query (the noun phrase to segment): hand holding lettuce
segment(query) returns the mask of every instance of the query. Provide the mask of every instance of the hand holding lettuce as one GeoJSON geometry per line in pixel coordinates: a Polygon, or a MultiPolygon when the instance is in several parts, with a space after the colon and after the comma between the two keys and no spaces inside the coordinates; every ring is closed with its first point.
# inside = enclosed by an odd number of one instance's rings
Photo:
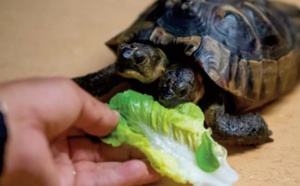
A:
{"type": "Polygon", "coordinates": [[[150,96],[144,95],[130,90],[123,93],[120,93],[113,97],[109,103],[110,107],[120,112],[121,116],[120,123],[113,133],[103,140],[106,143],[116,146],[126,143],[138,148],[146,155],[153,168],[162,175],[170,178],[177,182],[184,183],[190,183],[197,186],[204,185],[231,185],[236,181],[238,176],[229,166],[226,161],[227,153],[225,149],[214,141],[211,137],[211,131],[203,127],[204,116],[199,107],[191,103],[183,104],[174,109],[168,109],[163,107],[150,96]]]}

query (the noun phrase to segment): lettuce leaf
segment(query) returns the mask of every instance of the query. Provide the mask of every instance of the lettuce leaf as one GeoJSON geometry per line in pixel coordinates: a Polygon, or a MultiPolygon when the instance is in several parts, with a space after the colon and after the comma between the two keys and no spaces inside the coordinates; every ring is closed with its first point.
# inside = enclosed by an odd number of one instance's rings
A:
{"type": "Polygon", "coordinates": [[[112,98],[108,105],[113,109],[119,111],[121,116],[119,126],[110,135],[101,141],[116,146],[126,143],[136,147],[145,154],[154,169],[162,175],[170,178],[179,183],[190,183],[197,186],[206,185],[231,185],[236,181],[238,177],[235,171],[226,163],[227,151],[211,138],[211,130],[204,127],[204,116],[199,107],[191,103],[182,104],[174,109],[169,109],[165,108],[157,102],[150,96],[141,94],[130,90],[120,93],[112,98]]]}

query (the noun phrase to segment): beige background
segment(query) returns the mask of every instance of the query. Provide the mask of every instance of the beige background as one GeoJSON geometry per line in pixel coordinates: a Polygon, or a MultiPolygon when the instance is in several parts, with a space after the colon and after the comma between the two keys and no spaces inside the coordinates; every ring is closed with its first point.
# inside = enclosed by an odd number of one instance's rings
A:
{"type": "MultiPolygon", "coordinates": [[[[0,0],[0,81],[4,81],[31,76],[63,76],[72,77],[92,72],[113,62],[115,58],[111,52],[105,47],[104,42],[128,26],[145,7],[154,0],[145,0],[141,1],[133,0],[55,0],[48,1],[32,0],[0,0]]],[[[229,162],[240,175],[240,179],[236,185],[241,186],[256,185],[300,185],[300,147],[299,143],[300,137],[300,99],[300,84],[289,94],[264,109],[263,114],[265,119],[274,133],[273,136],[274,142],[255,147],[233,147],[229,149],[229,162]]],[[[289,0],[289,2],[300,5],[300,0],[289,0]]],[[[159,185],[167,185],[163,182],[159,185]]]]}

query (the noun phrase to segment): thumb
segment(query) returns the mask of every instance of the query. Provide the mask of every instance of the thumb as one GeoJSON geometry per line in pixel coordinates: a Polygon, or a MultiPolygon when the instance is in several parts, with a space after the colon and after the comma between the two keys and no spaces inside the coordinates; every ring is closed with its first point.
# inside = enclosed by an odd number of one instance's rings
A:
{"type": "Polygon", "coordinates": [[[80,114],[78,118],[75,122],[75,126],[78,128],[91,135],[100,136],[105,136],[107,135],[115,129],[119,121],[119,113],[116,111],[112,110],[105,104],[95,99],[85,99],[85,97],[89,97],[91,96],[84,92],[82,92],[82,109],[80,114]]]}

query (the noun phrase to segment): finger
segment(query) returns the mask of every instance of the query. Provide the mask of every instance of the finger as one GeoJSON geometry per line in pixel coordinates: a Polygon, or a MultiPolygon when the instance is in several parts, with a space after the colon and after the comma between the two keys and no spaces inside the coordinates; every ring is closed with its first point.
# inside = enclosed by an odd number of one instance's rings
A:
{"type": "Polygon", "coordinates": [[[85,162],[83,162],[76,164],[76,185],[93,185],[104,186],[108,185],[113,186],[125,186],[140,185],[150,183],[157,181],[160,177],[153,169],[143,162],[138,160],[132,160],[122,163],[100,163],[93,166],[93,164],[88,164],[85,162]]]}
{"type": "Polygon", "coordinates": [[[74,182],[75,168],[74,168],[72,160],[70,158],[70,151],[69,146],[66,135],[64,134],[53,142],[51,146],[52,154],[54,161],[57,173],[61,179],[60,180],[60,185],[74,185],[74,182]]]}
{"type": "Polygon", "coordinates": [[[111,161],[119,161],[117,162],[126,161],[132,159],[138,159],[142,160],[146,159],[145,155],[136,148],[133,147],[126,144],[124,144],[118,147],[114,147],[110,145],[103,143],[95,143],[90,140],[90,139],[83,137],[78,136],[80,137],[69,138],[68,142],[70,150],[70,158],[71,158],[73,162],[86,161],[98,162],[111,161]]]}
{"type": "Polygon", "coordinates": [[[43,124],[44,123],[48,124],[46,132],[50,133],[49,136],[56,137],[68,128],[68,127],[75,126],[80,129],[89,134],[99,136],[104,136],[108,134],[113,130],[114,130],[119,120],[119,115],[103,103],[99,101],[83,90],[70,80],[66,80],[57,79],[61,82],[55,82],[55,85],[60,85],[56,87],[56,90],[51,91],[51,96],[48,95],[49,100],[45,100],[48,104],[43,104],[49,107],[47,108],[41,108],[45,112],[39,114],[44,116],[43,124]],[[48,113],[46,112],[50,110],[53,112],[48,113]],[[48,102],[52,101],[50,104],[48,102]],[[43,114],[47,113],[47,115],[43,114]]]}
{"type": "Polygon", "coordinates": [[[102,161],[101,154],[97,153],[99,152],[99,147],[100,145],[98,143],[94,143],[90,140],[86,138],[81,138],[83,137],[79,138],[73,138],[68,140],[68,142],[70,149],[70,157],[74,163],[81,161],[86,161],[97,162],[102,161]]]}
{"type": "Polygon", "coordinates": [[[67,131],[66,135],[68,138],[72,138],[75,137],[73,138],[78,137],[85,137],[86,135],[87,134],[80,129],[76,128],[71,128],[71,129],[67,131]]]}
{"type": "Polygon", "coordinates": [[[103,160],[104,161],[124,161],[132,159],[145,159],[145,155],[138,149],[129,145],[125,144],[122,145],[118,147],[114,147],[108,144],[102,143],[100,143],[99,146],[99,155],[100,153],[103,160]]]}
{"type": "Polygon", "coordinates": [[[23,123],[24,119],[29,120],[35,119],[38,126],[33,126],[41,129],[46,134],[48,138],[52,140],[72,126],[76,125],[79,128],[91,134],[99,136],[107,135],[110,132],[115,128],[119,120],[118,115],[104,104],[93,97],[80,88],[72,81],[66,78],[33,78],[35,79],[30,79],[12,82],[1,85],[0,99],[8,106],[7,114],[7,118],[10,123],[23,123]]]}
{"type": "Polygon", "coordinates": [[[105,136],[107,135],[114,130],[117,125],[119,121],[119,114],[115,111],[111,110],[108,106],[92,97],[88,94],[82,90],[78,90],[79,95],[80,94],[82,105],[81,113],[75,123],[76,126],[89,134],[99,136],[105,136]]]}

